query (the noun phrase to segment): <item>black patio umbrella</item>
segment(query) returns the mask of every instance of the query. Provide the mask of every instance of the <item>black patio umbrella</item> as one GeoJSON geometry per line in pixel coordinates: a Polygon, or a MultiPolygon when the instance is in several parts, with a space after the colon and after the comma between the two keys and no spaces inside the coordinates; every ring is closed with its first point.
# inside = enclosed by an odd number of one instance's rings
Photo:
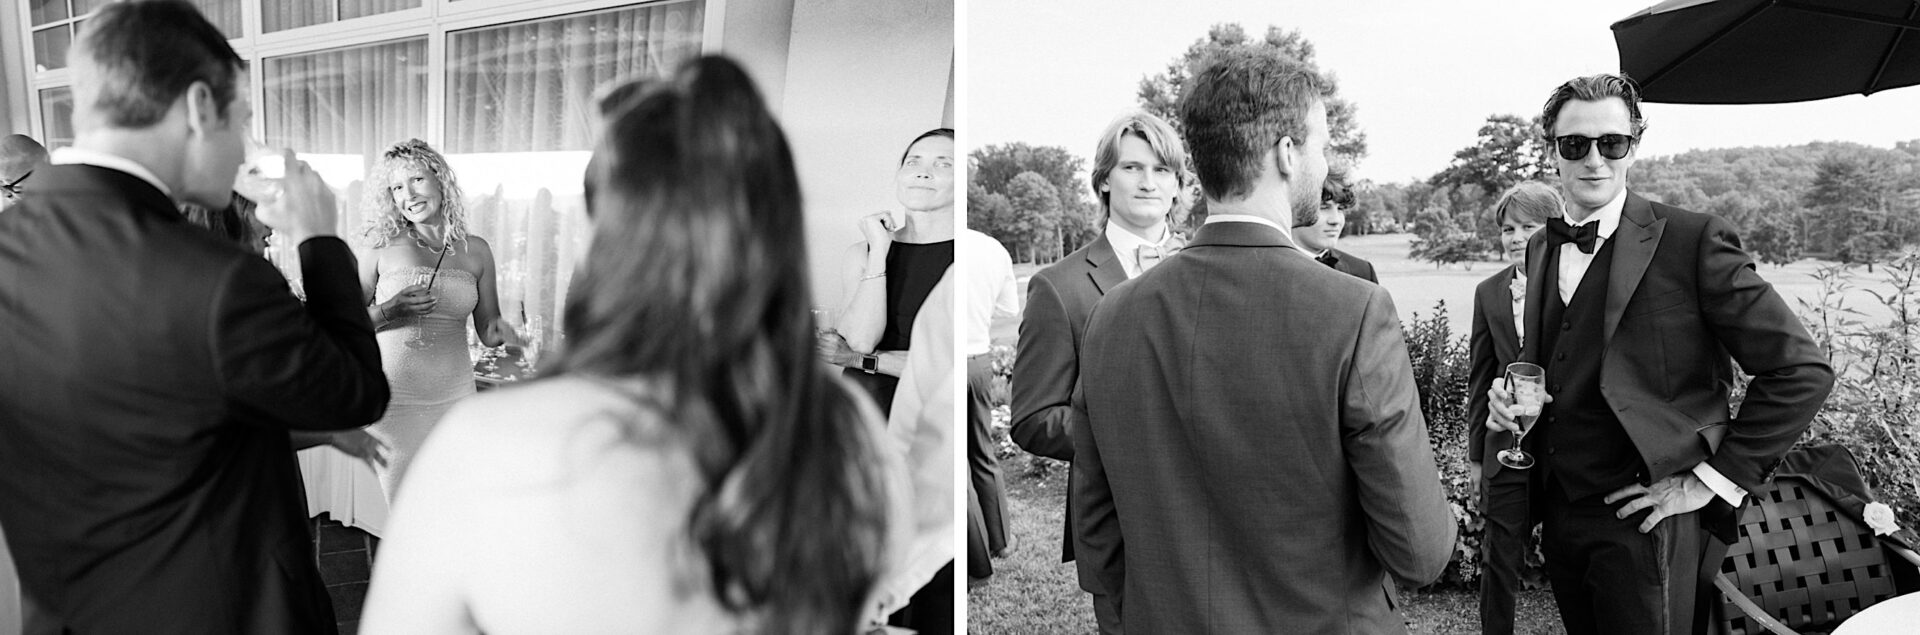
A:
{"type": "Polygon", "coordinates": [[[1654,102],[1696,104],[1748,104],[1800,102],[1920,84],[1920,0],[1668,0],[1612,24],[1623,71],[1641,85],[1643,99],[1654,102]]]}

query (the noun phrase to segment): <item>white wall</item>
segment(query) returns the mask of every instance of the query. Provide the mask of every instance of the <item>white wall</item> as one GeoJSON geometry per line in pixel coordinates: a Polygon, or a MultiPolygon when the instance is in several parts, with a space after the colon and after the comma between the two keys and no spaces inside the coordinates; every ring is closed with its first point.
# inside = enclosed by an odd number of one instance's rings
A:
{"type": "Polygon", "coordinates": [[[38,131],[29,130],[30,121],[27,98],[32,92],[29,77],[23,74],[26,52],[19,14],[22,10],[13,2],[0,2],[0,135],[15,133],[28,134],[38,140],[41,136],[38,131]]]}
{"type": "MultiPolygon", "coordinates": [[[[859,217],[882,209],[899,209],[891,179],[905,145],[922,131],[942,126],[947,112],[953,64],[953,0],[795,0],[780,120],[793,146],[806,204],[808,245],[816,304],[839,306],[843,300],[838,277],[845,248],[860,238],[854,224],[859,217]]],[[[956,184],[957,197],[964,188],[956,184]]]]}

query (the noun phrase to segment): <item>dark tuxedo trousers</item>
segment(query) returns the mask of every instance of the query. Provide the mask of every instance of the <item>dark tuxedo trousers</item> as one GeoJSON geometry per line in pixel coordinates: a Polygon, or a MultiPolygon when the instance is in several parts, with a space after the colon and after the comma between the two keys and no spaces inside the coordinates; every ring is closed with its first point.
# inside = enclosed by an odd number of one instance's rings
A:
{"type": "MultiPolygon", "coordinates": [[[[1587,275],[1572,304],[1558,311],[1558,249],[1542,231],[1529,242],[1525,319],[1528,334],[1520,358],[1547,367],[1554,401],[1543,411],[1541,427],[1525,441],[1544,465],[1533,470],[1532,494],[1546,529],[1549,574],[1556,582],[1556,597],[1571,632],[1605,632],[1614,617],[1661,619],[1661,632],[1686,632],[1689,607],[1668,607],[1664,617],[1649,615],[1643,604],[1619,605],[1602,592],[1569,599],[1558,586],[1604,585],[1607,578],[1662,576],[1673,589],[1698,582],[1699,572],[1713,568],[1735,530],[1738,510],[1717,500],[1699,511],[1671,518],[1650,535],[1634,529],[1645,513],[1612,522],[1612,508],[1598,500],[1617,485],[1655,482],[1705,463],[1745,490],[1759,489],[1812,420],[1833,384],[1824,356],[1781,297],[1758,274],[1729,223],[1717,217],[1684,211],[1627,193],[1618,228],[1587,275]],[[1736,418],[1727,406],[1734,363],[1754,377],[1736,418]],[[1592,338],[1577,351],[1546,342],[1563,338],[1592,338]],[[1607,545],[1634,547],[1630,555],[1611,554],[1607,545]],[[1537,337],[1553,328],[1555,337],[1537,337]],[[1706,532],[1722,540],[1707,542],[1706,532]]],[[[1680,589],[1668,598],[1706,597],[1680,589]]]]}
{"type": "Polygon", "coordinates": [[[124,172],[89,166],[53,166],[37,171],[26,199],[0,216],[0,440],[0,514],[27,599],[40,609],[28,632],[249,634],[334,632],[334,617],[313,558],[301,480],[287,431],[348,429],[374,422],[385,410],[389,390],[355,274],[354,256],[338,238],[313,238],[299,246],[308,303],[298,301],[273,265],[186,222],[170,199],[153,186],[124,172]]]}
{"type": "Polygon", "coordinates": [[[1456,528],[1439,482],[1397,314],[1383,288],[1328,268],[1292,247],[1282,230],[1255,223],[1221,222],[1204,225],[1183,252],[1106,294],[1086,324],[1075,409],[1086,414],[1072,430],[1075,476],[1086,483],[1073,500],[1077,565],[1106,588],[1121,590],[1124,628],[1129,633],[1405,633],[1393,596],[1393,580],[1417,586],[1437,578],[1450,558],[1456,528]]]}
{"type": "Polygon", "coordinates": [[[1504,269],[1476,285],[1469,339],[1470,361],[1467,451],[1471,461],[1481,463],[1481,510],[1484,521],[1481,548],[1481,586],[1480,613],[1483,635],[1509,635],[1514,632],[1515,599],[1522,586],[1521,574],[1535,522],[1530,512],[1528,472],[1504,468],[1496,459],[1496,453],[1512,446],[1512,433],[1488,430],[1486,423],[1488,413],[1487,390],[1504,376],[1506,366],[1518,359],[1521,347],[1520,334],[1516,329],[1511,286],[1520,264],[1504,269]]]}

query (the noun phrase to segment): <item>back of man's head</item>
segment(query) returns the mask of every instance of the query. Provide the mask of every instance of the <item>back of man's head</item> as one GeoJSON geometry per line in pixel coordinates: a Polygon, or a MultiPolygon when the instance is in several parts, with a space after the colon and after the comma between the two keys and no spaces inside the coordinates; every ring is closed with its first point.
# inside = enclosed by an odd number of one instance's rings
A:
{"type": "Polygon", "coordinates": [[[1329,86],[1311,67],[1274,49],[1248,47],[1225,50],[1211,65],[1199,72],[1182,102],[1181,115],[1197,177],[1209,197],[1225,200],[1249,195],[1265,167],[1261,161],[1284,136],[1302,142],[1307,132],[1306,118],[1313,104],[1328,97],[1329,86]]]}
{"type": "Polygon", "coordinates": [[[32,138],[19,134],[12,134],[0,139],[0,182],[10,182],[21,177],[25,173],[48,161],[49,156],[46,148],[32,138]]]}
{"type": "Polygon", "coordinates": [[[149,127],[161,121],[178,98],[195,82],[204,82],[211,90],[218,116],[224,118],[237,90],[241,59],[230,47],[225,36],[185,0],[131,0],[102,5],[83,24],[70,56],[75,77],[74,127],[78,133],[100,127],[137,129],[149,127]]]}

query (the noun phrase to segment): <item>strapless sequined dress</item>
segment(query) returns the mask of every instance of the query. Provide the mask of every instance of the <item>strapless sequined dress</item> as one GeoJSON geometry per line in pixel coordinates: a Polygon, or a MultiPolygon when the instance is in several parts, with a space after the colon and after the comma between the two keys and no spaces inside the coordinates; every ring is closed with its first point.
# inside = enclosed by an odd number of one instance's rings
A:
{"type": "MultiPolygon", "coordinates": [[[[439,300],[429,315],[403,318],[376,335],[392,396],[384,418],[367,428],[367,432],[388,444],[390,455],[386,468],[374,467],[387,498],[391,503],[408,465],[440,418],[460,399],[475,392],[472,361],[469,353],[467,324],[478,300],[477,280],[465,270],[441,268],[430,292],[439,300]]],[[[375,300],[383,303],[409,285],[429,283],[432,267],[416,266],[381,276],[376,287],[375,300]]]]}

